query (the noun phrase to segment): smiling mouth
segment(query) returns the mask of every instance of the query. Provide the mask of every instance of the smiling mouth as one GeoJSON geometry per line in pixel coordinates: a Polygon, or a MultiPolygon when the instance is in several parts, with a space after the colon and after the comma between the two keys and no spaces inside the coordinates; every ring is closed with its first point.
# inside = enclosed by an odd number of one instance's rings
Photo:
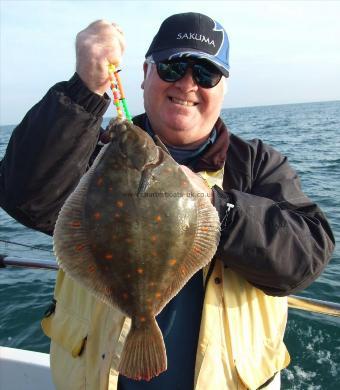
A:
{"type": "Polygon", "coordinates": [[[183,106],[187,106],[191,107],[192,106],[196,106],[198,103],[190,101],[178,99],[174,97],[169,97],[169,100],[173,103],[178,104],[183,106]]]}

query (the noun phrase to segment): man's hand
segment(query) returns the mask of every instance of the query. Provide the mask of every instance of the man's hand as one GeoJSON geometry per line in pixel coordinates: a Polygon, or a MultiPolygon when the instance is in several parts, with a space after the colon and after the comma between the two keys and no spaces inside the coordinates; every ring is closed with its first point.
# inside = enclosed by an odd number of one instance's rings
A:
{"type": "Polygon", "coordinates": [[[107,91],[110,86],[108,68],[109,62],[117,66],[120,62],[125,49],[125,40],[122,31],[118,25],[103,20],[99,20],[91,24],[86,28],[77,34],[76,43],[76,71],[88,88],[95,93],[102,95],[107,91]]]}
{"type": "Polygon", "coordinates": [[[192,171],[187,167],[183,165],[180,166],[190,180],[194,187],[197,192],[197,193],[202,194],[209,197],[212,204],[213,204],[213,193],[210,187],[208,186],[206,181],[200,176],[192,171]]]}

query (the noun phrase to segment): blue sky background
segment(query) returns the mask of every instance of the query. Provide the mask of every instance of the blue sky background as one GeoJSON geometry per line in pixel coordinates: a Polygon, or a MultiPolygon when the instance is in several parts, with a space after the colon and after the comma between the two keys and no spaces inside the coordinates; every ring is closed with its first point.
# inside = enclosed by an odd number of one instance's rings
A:
{"type": "MultiPolygon", "coordinates": [[[[340,1],[143,1],[107,1],[57,0],[23,1],[0,0],[0,57],[0,124],[17,124],[30,107],[36,103],[55,82],[70,79],[75,69],[74,43],[76,34],[94,20],[103,19],[117,22],[124,29],[127,45],[121,76],[131,112],[137,114],[143,110],[142,92],[140,88],[144,55],[162,20],[173,13],[193,11],[204,13],[218,20],[227,30],[231,46],[230,52],[231,74],[228,93],[225,98],[224,107],[236,107],[331,100],[340,100],[340,1]]],[[[115,115],[111,107],[106,116],[115,115]]]]}

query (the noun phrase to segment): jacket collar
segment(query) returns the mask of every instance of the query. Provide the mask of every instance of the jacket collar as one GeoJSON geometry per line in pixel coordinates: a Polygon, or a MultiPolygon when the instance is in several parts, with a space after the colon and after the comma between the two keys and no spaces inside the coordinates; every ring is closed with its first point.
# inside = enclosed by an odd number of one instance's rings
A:
{"type": "MultiPolygon", "coordinates": [[[[226,126],[219,117],[215,125],[217,136],[215,142],[206,149],[197,159],[192,169],[194,172],[207,171],[215,171],[220,169],[224,166],[230,141],[229,138],[229,133],[226,126]]],[[[133,118],[134,124],[144,129],[144,126],[146,118],[146,114],[142,114],[133,118]]]]}

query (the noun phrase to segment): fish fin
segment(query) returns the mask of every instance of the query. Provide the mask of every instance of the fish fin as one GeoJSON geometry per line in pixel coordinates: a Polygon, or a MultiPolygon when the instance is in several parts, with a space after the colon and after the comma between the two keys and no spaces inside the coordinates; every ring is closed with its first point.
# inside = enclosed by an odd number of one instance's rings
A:
{"type": "Polygon", "coordinates": [[[165,347],[163,337],[158,325],[154,317],[153,317],[142,323],[138,322],[136,318],[132,318],[132,323],[130,331],[126,339],[119,364],[118,371],[123,375],[131,379],[138,380],[144,380],[148,381],[161,373],[167,369],[167,360],[165,347]]]}
{"type": "MultiPolygon", "coordinates": [[[[53,248],[56,259],[59,265],[67,274],[70,277],[88,290],[99,299],[107,303],[117,307],[117,303],[115,302],[113,293],[107,293],[104,289],[100,279],[95,277],[95,260],[90,243],[88,239],[88,229],[84,212],[84,206],[89,185],[93,175],[94,167],[100,160],[104,152],[101,151],[94,164],[90,169],[81,179],[77,187],[68,198],[60,211],[55,227],[53,237],[53,248]]],[[[106,144],[103,149],[107,147],[106,144]]]]}
{"type": "Polygon", "coordinates": [[[88,184],[88,173],[82,177],[77,187],[65,202],[59,213],[55,227],[53,237],[53,247],[55,256],[60,267],[74,279],[81,279],[83,273],[81,264],[84,258],[90,257],[90,249],[86,237],[87,235],[86,226],[83,215],[83,210],[85,201],[85,197],[88,184]]]}
{"type": "Polygon", "coordinates": [[[217,211],[208,198],[199,198],[197,204],[197,225],[196,234],[184,260],[178,267],[175,272],[174,279],[167,289],[164,294],[164,305],[156,309],[156,316],[164,307],[184,286],[193,275],[200,269],[209,264],[216,252],[220,238],[220,221],[217,211]]]}

